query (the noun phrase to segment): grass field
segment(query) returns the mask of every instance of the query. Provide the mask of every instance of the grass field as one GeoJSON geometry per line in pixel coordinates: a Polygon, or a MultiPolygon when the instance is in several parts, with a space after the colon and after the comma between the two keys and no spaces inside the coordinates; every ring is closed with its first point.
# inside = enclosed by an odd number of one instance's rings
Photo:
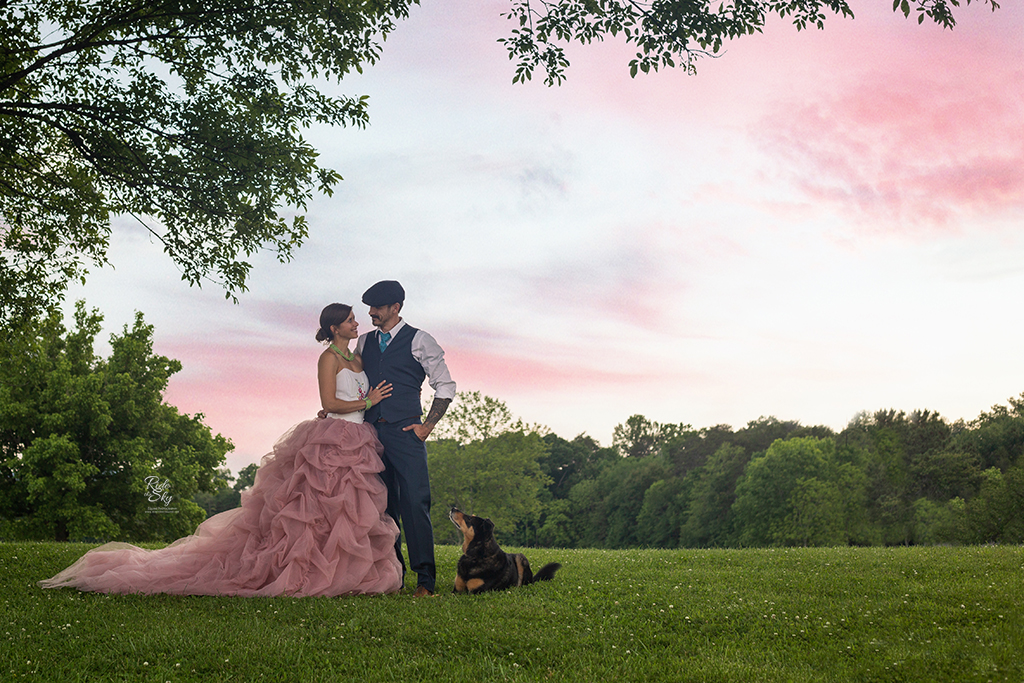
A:
{"type": "MultiPolygon", "coordinates": [[[[0,680],[89,681],[642,681],[1024,681],[1024,547],[729,550],[526,550],[535,568],[555,559],[564,565],[554,581],[500,594],[413,599],[410,595],[334,598],[233,598],[99,595],[37,588],[35,582],[66,567],[91,546],[72,544],[0,543],[0,585],[3,591],[0,624],[0,680]]],[[[442,545],[438,550],[439,586],[450,586],[459,549],[442,545]]]]}

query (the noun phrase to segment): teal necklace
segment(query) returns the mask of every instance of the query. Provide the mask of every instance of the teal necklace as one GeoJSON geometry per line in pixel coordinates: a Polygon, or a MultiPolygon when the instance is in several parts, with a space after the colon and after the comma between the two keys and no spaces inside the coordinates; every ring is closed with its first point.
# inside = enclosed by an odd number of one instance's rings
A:
{"type": "Polygon", "coordinates": [[[354,352],[352,352],[348,355],[346,355],[337,347],[331,342],[330,348],[340,355],[341,357],[347,361],[352,361],[354,357],[354,352]]]}

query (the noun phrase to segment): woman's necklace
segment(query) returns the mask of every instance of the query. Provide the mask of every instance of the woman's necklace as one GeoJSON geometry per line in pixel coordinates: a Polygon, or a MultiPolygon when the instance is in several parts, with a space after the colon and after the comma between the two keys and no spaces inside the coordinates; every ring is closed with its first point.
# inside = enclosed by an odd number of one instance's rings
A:
{"type": "Polygon", "coordinates": [[[330,348],[337,352],[341,357],[347,361],[352,361],[354,357],[354,352],[352,352],[348,355],[345,355],[338,347],[331,343],[330,348]]]}

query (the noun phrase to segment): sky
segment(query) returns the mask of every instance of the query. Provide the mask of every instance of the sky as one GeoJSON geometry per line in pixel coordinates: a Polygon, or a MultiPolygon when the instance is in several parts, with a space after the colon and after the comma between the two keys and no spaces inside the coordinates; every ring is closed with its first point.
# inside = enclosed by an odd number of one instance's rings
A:
{"type": "Polygon", "coordinates": [[[116,219],[109,267],[94,272],[68,295],[104,312],[106,336],[131,323],[138,309],[155,328],[155,351],[183,362],[164,398],[234,442],[227,464],[234,472],[267,454],[280,434],[317,411],[315,330],[322,306],[337,301],[354,305],[362,332],[372,328],[360,294],[378,279],[398,279],[408,291],[403,318],[438,339],[460,391],[476,391],[503,400],[514,414],[570,439],[583,432],[610,446],[614,427],[636,413],[663,422],[741,427],[763,415],[841,429],[861,411],[926,409],[967,421],[1024,390],[1024,5],[1010,2],[994,13],[979,1],[958,10],[953,32],[892,13],[888,0],[854,0],[855,20],[828,17],[825,30],[797,31],[784,20],[770,19],[764,33],[728,43],[721,58],[701,60],[695,77],[675,69],[630,79],[627,64],[634,51],[617,40],[569,50],[568,81],[559,87],[511,84],[515,66],[497,40],[510,30],[502,0],[426,0],[388,37],[379,63],[326,89],[338,95],[370,95],[368,128],[312,128],[305,135],[344,179],[332,197],[318,196],[309,206],[310,238],[288,265],[256,256],[249,290],[235,305],[213,284],[190,289],[157,244],[128,219],[116,219]]]}

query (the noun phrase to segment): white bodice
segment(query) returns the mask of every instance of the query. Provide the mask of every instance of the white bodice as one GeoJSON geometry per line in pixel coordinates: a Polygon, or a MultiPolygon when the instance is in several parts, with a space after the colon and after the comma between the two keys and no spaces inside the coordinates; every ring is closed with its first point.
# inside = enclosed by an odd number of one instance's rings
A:
{"type": "MultiPolygon", "coordinates": [[[[368,379],[364,371],[356,373],[345,367],[336,376],[336,398],[340,400],[352,401],[365,399],[368,393],[368,379]]],[[[361,423],[364,417],[364,410],[342,414],[328,413],[328,417],[361,423]]]]}

